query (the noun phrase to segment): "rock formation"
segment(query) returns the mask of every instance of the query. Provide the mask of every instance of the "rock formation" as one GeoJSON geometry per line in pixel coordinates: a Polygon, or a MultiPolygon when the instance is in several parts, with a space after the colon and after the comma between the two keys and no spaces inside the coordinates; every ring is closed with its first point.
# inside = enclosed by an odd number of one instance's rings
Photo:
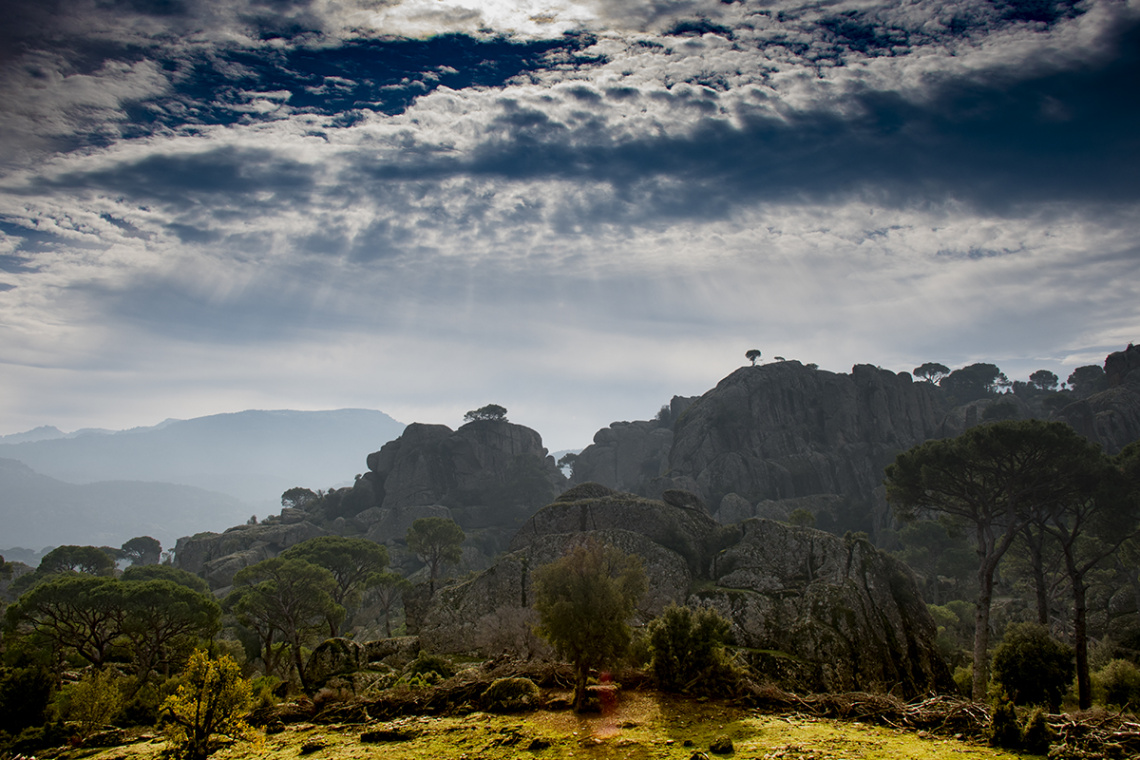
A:
{"type": "Polygon", "coordinates": [[[1109,454],[1116,453],[1129,443],[1140,438],[1140,349],[1130,344],[1125,350],[1111,354],[1106,359],[1104,366],[1108,389],[1062,408],[1058,416],[1069,423],[1079,432],[1091,439],[1100,443],[1109,454]]]}
{"type": "Polygon", "coordinates": [[[813,529],[790,527],[754,517],[737,526],[720,525],[706,514],[695,496],[671,493],[670,503],[615,492],[594,483],[573,488],[526,523],[510,544],[513,551],[469,581],[445,588],[437,595],[419,633],[426,648],[445,653],[487,649],[507,618],[531,625],[531,570],[556,559],[577,543],[591,536],[641,556],[651,583],[639,609],[639,624],[659,614],[668,603],[712,606],[732,621],[738,643],[747,649],[766,677],[791,688],[818,690],[894,690],[896,694],[913,695],[949,686],[949,675],[934,646],[935,628],[909,569],[861,539],[844,539],[813,529]]]}
{"type": "Polygon", "coordinates": [[[814,513],[820,525],[834,531],[875,529],[874,514],[882,522],[887,514],[881,488],[883,468],[900,452],[932,437],[958,432],[945,427],[947,407],[937,386],[913,382],[910,376],[858,364],[849,375],[820,371],[793,361],[737,369],[702,397],[688,403],[673,427],[671,447],[663,468],[657,448],[629,440],[643,423],[630,423],[606,435],[580,454],[574,466],[574,482],[593,478],[599,471],[611,486],[655,497],[668,488],[682,488],[698,493],[724,523],[754,516],[786,517],[792,509],[805,508],[814,513]],[[637,464],[622,460],[643,449],[650,457],[637,464]]]}
{"type": "Polygon", "coordinates": [[[436,516],[452,518],[468,533],[469,545],[463,556],[467,570],[485,567],[491,557],[503,550],[519,524],[564,489],[565,479],[534,430],[501,420],[478,420],[454,430],[442,425],[411,424],[402,435],[366,457],[369,470],[352,487],[335,491],[298,508],[287,508],[258,525],[237,526],[222,533],[203,533],[180,539],[175,549],[176,565],[206,578],[216,590],[228,586],[239,569],[277,554],[301,540],[327,534],[362,537],[394,547],[392,562],[409,574],[417,569],[420,563],[402,547],[407,530],[416,518],[436,516]]]}

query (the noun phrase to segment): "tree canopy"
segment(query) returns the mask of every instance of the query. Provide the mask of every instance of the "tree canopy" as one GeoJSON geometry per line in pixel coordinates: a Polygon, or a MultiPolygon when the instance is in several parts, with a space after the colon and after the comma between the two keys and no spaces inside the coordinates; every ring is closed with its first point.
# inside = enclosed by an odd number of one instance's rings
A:
{"type": "Polygon", "coordinates": [[[407,545],[429,568],[429,591],[434,593],[440,567],[444,564],[457,564],[462,556],[462,544],[467,536],[455,521],[442,517],[417,518],[408,530],[406,536],[407,545]]]}
{"type": "Polygon", "coordinates": [[[465,413],[464,418],[464,422],[487,421],[498,421],[507,422],[507,408],[496,404],[489,404],[474,410],[465,413]]]}
{"type": "Polygon", "coordinates": [[[936,384],[951,372],[948,367],[942,364],[933,362],[927,362],[914,369],[912,373],[915,376],[927,382],[936,384]]]}
{"type": "Polygon", "coordinates": [[[575,547],[561,559],[538,568],[534,573],[535,607],[541,622],[536,630],[575,668],[575,708],[582,711],[586,705],[586,685],[590,669],[614,662],[628,647],[632,635],[628,622],[648,585],[640,557],[627,554],[612,546],[589,540],[575,547]]]}
{"type": "MultiPolygon", "coordinates": [[[[300,559],[327,570],[332,574],[336,584],[331,595],[336,604],[346,611],[358,607],[363,589],[388,565],[389,559],[387,547],[366,539],[337,536],[321,536],[298,543],[280,555],[286,559],[300,559]]],[[[330,637],[338,636],[340,619],[335,611],[329,619],[330,637]]]]}
{"type": "Polygon", "coordinates": [[[753,348],[746,351],[745,355],[747,359],[751,361],[752,366],[755,366],[756,362],[761,356],[761,350],[753,348]]]}

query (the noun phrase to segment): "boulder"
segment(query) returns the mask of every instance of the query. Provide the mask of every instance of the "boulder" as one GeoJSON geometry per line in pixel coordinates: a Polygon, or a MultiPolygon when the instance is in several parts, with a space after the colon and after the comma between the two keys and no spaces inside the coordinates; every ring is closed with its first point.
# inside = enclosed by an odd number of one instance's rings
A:
{"type": "Polygon", "coordinates": [[[263,559],[269,558],[302,541],[330,533],[311,522],[304,520],[290,523],[279,522],[237,526],[221,534],[208,532],[178,539],[175,548],[175,560],[178,567],[205,578],[214,589],[230,585],[233,577],[238,571],[263,559]]]}
{"type": "Polygon", "coordinates": [[[1131,442],[1140,438],[1140,349],[1130,344],[1126,350],[1113,353],[1106,358],[1105,369],[1108,388],[1087,398],[1066,406],[1058,413],[1058,417],[1072,425],[1081,434],[1101,444],[1107,453],[1115,454],[1131,442]]]}

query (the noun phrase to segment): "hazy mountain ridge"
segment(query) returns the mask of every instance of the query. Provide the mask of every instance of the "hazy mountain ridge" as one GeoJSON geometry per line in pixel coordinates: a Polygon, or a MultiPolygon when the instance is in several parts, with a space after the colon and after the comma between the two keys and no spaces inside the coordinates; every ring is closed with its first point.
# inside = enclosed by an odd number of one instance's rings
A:
{"type": "Polygon", "coordinates": [[[378,410],[343,409],[330,411],[254,410],[182,420],[166,420],[158,425],[114,432],[89,430],[66,434],[47,426],[0,439],[0,457],[12,463],[0,469],[0,482],[11,485],[0,490],[0,546],[36,546],[69,543],[118,545],[137,535],[152,535],[171,547],[179,536],[245,522],[252,515],[279,511],[281,492],[298,484],[326,488],[352,481],[354,460],[363,473],[366,453],[399,436],[405,426],[378,410]],[[156,511],[155,503],[177,505],[156,511]],[[11,466],[18,461],[26,470],[11,466]]]}

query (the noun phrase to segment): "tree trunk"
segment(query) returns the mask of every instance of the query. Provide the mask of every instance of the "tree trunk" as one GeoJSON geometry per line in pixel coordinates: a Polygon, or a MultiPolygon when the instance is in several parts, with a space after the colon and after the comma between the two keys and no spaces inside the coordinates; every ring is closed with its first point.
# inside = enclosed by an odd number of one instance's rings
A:
{"type": "Polygon", "coordinates": [[[574,708],[576,712],[583,712],[586,706],[588,667],[583,663],[579,663],[576,668],[576,674],[574,704],[574,708]]]}
{"type": "Polygon", "coordinates": [[[980,587],[975,610],[975,631],[973,653],[973,669],[972,698],[976,701],[986,701],[988,686],[988,662],[989,628],[993,583],[993,571],[984,571],[979,573],[979,583],[980,587]]]}
{"type": "Polygon", "coordinates": [[[1086,710],[1092,707],[1091,678],[1089,672],[1087,622],[1087,590],[1084,581],[1084,573],[1077,567],[1071,551],[1065,551],[1065,559],[1071,583],[1074,603],[1073,618],[1073,629],[1076,671],[1078,690],[1078,705],[1081,710],[1086,710]]]}

